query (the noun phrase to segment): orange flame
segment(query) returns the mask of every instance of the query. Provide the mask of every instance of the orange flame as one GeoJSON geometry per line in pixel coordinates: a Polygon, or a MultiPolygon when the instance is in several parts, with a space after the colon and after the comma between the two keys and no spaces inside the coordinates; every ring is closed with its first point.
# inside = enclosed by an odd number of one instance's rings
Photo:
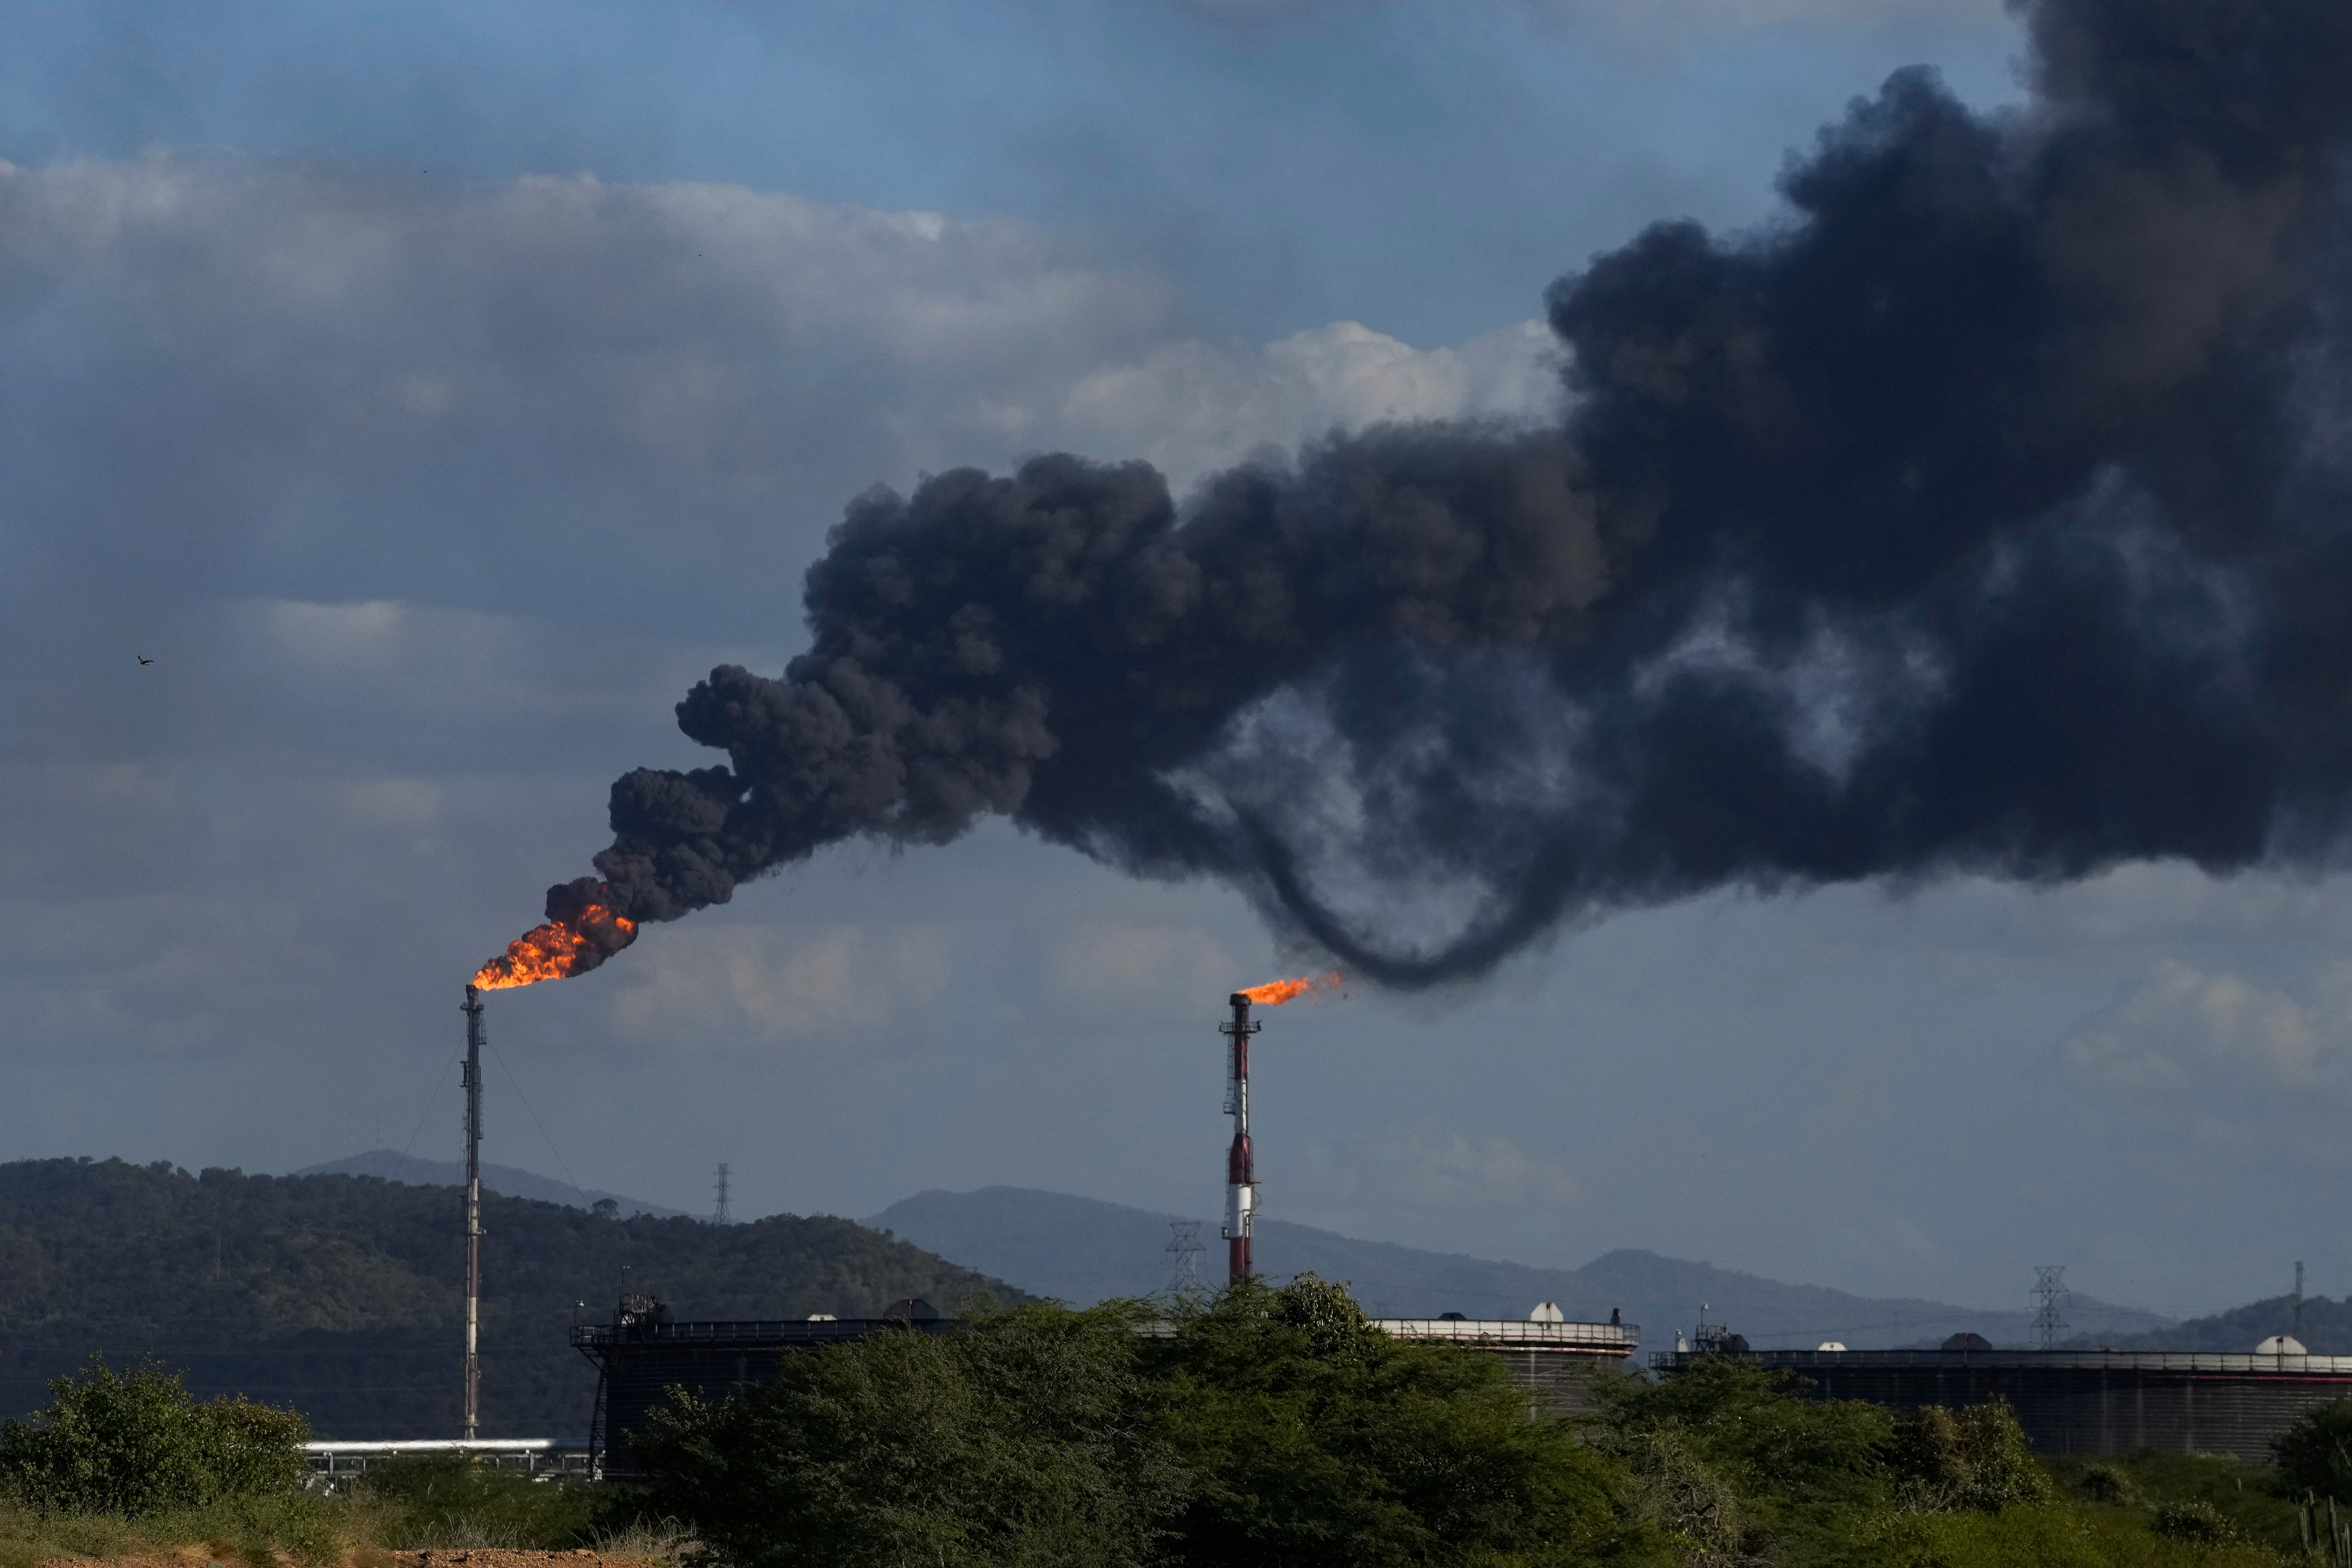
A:
{"type": "Polygon", "coordinates": [[[600,904],[590,902],[573,921],[543,923],[508,944],[505,954],[484,964],[470,981],[475,988],[487,991],[524,986],[548,980],[572,977],[599,966],[604,959],[634,941],[637,924],[600,904]]]}
{"type": "Polygon", "coordinates": [[[1261,1005],[1279,1005],[1307,993],[1337,989],[1342,983],[1342,976],[1334,970],[1318,976],[1283,980],[1243,989],[1238,994],[1261,1005]]]}

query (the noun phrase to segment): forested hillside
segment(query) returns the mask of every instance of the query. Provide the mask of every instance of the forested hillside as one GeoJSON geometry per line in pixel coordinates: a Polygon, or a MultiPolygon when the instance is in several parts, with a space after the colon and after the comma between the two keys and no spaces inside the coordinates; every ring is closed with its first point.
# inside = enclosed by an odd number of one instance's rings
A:
{"type": "MultiPolygon", "coordinates": [[[[26,1412],[44,1403],[44,1383],[100,1351],[117,1362],[153,1353],[202,1394],[236,1393],[302,1410],[323,1436],[377,1437],[457,1436],[462,1315],[461,1209],[458,1190],[342,1175],[277,1177],[82,1159],[0,1163],[0,1413],[26,1412]]],[[[949,1307],[977,1291],[1021,1300],[1014,1289],[847,1219],[783,1215],[725,1227],[687,1218],[609,1218],[552,1204],[493,1196],[484,1203],[483,1436],[584,1436],[595,1387],[593,1367],[567,1344],[574,1321],[604,1320],[623,1289],[660,1294],[679,1318],[868,1316],[911,1294],[949,1307]]]]}
{"type": "MultiPolygon", "coordinates": [[[[2069,1342],[2074,1348],[2249,1353],[2266,1337],[2294,1332],[2296,1315],[2292,1297],[2279,1296],[2173,1324],[2154,1331],[2130,1335],[2084,1334],[2069,1342]]],[[[2302,1302],[2299,1339],[2311,1354],[2352,1355],[2352,1298],[2339,1300],[2310,1296],[2302,1302]]]]}
{"type": "MultiPolygon", "coordinates": [[[[625,1194],[579,1185],[485,1160],[479,1167],[484,1187],[501,1194],[588,1209],[601,1200],[611,1202],[624,1218],[641,1214],[659,1217],[686,1217],[688,1211],[650,1204],[625,1194]]],[[[382,1147],[289,1173],[298,1176],[337,1174],[376,1177],[414,1185],[463,1185],[465,1167],[461,1161],[432,1161],[382,1147]]]]}

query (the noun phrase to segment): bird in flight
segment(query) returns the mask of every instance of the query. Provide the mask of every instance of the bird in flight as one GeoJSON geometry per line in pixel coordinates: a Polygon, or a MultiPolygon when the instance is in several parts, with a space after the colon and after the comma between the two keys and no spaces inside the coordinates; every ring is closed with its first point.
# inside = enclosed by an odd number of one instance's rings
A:
{"type": "Polygon", "coordinates": [[[136,656],[138,663],[142,666],[152,665],[156,661],[142,655],[136,656]]]}

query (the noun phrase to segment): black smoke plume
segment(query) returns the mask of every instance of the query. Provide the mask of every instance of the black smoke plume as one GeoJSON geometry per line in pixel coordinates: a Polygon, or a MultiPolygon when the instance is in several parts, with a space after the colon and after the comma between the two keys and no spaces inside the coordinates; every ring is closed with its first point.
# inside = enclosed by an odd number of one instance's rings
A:
{"type": "Polygon", "coordinates": [[[805,583],[813,646],[777,679],[721,667],[678,705],[680,727],[729,764],[621,778],[597,870],[625,916],[671,920],[840,838],[943,844],[989,813],[1138,874],[1220,877],[1249,891],[1281,930],[1393,986],[1472,977],[1563,922],[1733,884],[1762,889],[1968,871],[2042,882],[2165,857],[2218,870],[2333,856],[2352,795],[2352,549],[2346,465],[2347,130],[2352,127],[2352,7],[2338,0],[2042,0],[2024,6],[2036,76],[2026,110],[1975,116],[1921,68],[1899,73],[1787,170],[1783,220],[1740,237],[1663,223],[1550,290],[1550,321],[1572,353],[1570,415],[1556,432],[1433,424],[1379,428],[1217,476],[1180,509],[1151,468],[1041,456],[1005,479],[963,470],[856,499],[805,583]]]}

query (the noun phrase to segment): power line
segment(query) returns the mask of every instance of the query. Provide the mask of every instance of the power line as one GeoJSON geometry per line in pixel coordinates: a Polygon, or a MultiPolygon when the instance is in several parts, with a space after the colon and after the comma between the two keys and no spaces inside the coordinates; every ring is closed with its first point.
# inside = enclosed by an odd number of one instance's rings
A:
{"type": "Polygon", "coordinates": [[[485,1037],[492,1055],[498,1061],[520,1100],[541,1134],[567,1183],[572,1186],[585,1207],[587,1203],[584,1191],[573,1178],[559,1149],[521,1089],[518,1079],[501,1052],[485,1037]]]}
{"type": "Polygon", "coordinates": [[[411,1138],[403,1152],[403,1158],[408,1157],[413,1151],[414,1146],[433,1110],[437,1104],[438,1094],[445,1086],[450,1068],[460,1058],[454,1057],[445,1061],[444,1072],[436,1081],[436,1087],[411,1138]]]}

